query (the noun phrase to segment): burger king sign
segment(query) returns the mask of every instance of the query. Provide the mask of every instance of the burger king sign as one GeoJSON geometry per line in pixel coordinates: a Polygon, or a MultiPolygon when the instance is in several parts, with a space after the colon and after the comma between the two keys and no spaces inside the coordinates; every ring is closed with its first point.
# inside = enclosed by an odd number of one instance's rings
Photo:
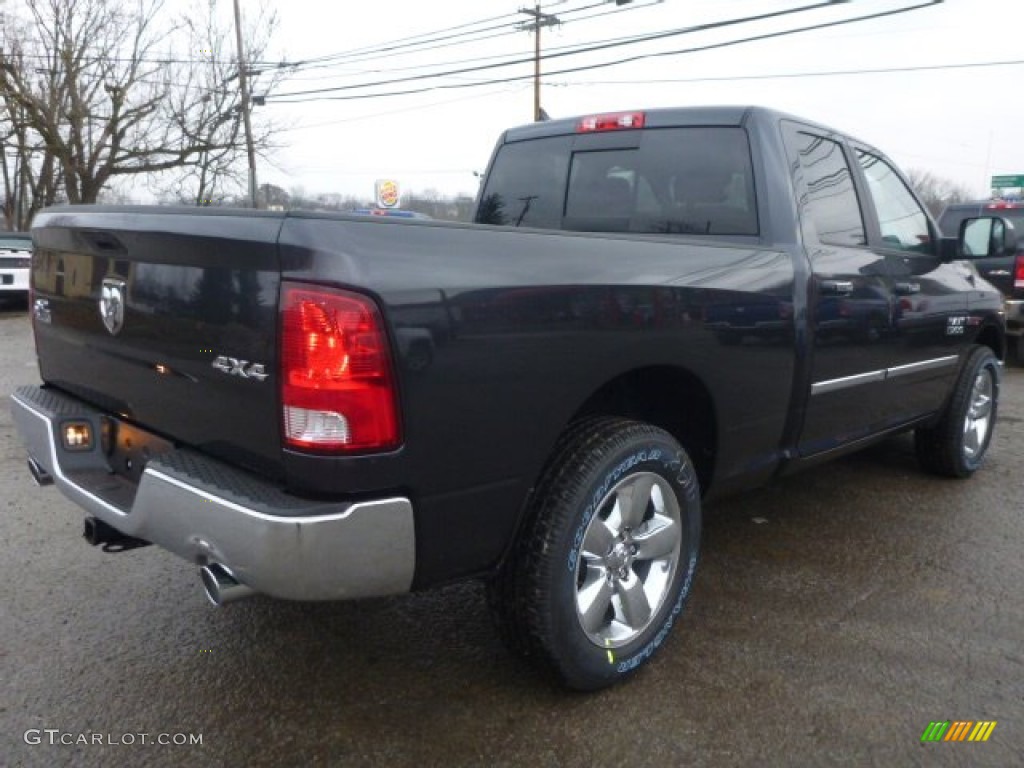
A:
{"type": "Polygon", "coordinates": [[[376,205],[381,208],[397,208],[400,203],[400,189],[397,181],[388,179],[377,180],[375,184],[376,205]]]}

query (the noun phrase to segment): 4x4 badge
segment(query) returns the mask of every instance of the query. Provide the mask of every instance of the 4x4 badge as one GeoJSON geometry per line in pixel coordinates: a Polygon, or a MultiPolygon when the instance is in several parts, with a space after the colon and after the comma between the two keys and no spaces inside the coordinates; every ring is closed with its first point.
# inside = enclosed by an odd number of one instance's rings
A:
{"type": "Polygon", "coordinates": [[[126,281],[116,278],[103,278],[99,306],[100,314],[105,327],[111,335],[117,335],[123,327],[124,323],[126,292],[126,281]]]}
{"type": "Polygon", "coordinates": [[[218,355],[210,365],[216,369],[224,373],[247,379],[252,379],[261,382],[268,378],[269,374],[266,373],[264,364],[258,363],[250,363],[249,361],[221,355],[218,355]]]}

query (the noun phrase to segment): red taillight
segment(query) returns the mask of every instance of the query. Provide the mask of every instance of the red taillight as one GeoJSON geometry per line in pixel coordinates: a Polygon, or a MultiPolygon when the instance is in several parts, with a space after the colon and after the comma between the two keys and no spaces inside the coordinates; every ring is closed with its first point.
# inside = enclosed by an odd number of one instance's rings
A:
{"type": "Polygon", "coordinates": [[[1014,274],[1014,285],[1015,289],[1024,289],[1024,255],[1016,255],[1014,274]]]}
{"type": "Polygon", "coordinates": [[[347,291],[286,283],[282,289],[281,312],[281,388],[285,443],[297,448],[343,452],[385,450],[397,447],[400,441],[397,401],[389,347],[381,316],[374,302],[367,297],[347,291]]]}
{"type": "Polygon", "coordinates": [[[644,112],[625,112],[591,116],[582,118],[577,125],[577,132],[581,133],[588,132],[596,132],[635,129],[643,128],[645,120],[644,112]]]}

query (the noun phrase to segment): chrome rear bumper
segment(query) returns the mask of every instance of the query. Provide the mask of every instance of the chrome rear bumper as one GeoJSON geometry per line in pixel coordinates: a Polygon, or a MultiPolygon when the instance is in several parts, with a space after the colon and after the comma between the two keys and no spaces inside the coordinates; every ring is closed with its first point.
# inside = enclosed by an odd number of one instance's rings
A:
{"type": "Polygon", "coordinates": [[[407,498],[388,498],[353,503],[312,501],[290,495],[260,477],[187,449],[172,450],[149,459],[137,484],[113,472],[98,445],[85,452],[64,450],[60,438],[61,422],[90,420],[97,435],[102,413],[69,396],[48,388],[20,387],[12,396],[12,411],[15,424],[27,448],[36,481],[51,479],[61,492],[89,514],[130,536],[144,539],[201,566],[216,562],[225,566],[247,587],[275,597],[299,600],[343,599],[401,593],[410,590],[415,568],[415,540],[412,505],[407,498]]]}

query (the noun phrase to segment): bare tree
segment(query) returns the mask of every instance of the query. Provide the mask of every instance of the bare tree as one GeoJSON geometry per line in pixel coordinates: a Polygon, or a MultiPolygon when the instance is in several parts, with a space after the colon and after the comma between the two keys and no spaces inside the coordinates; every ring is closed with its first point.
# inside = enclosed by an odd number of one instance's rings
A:
{"type": "Polygon", "coordinates": [[[215,188],[214,176],[226,174],[245,145],[236,126],[242,99],[215,68],[235,58],[220,50],[227,33],[217,31],[211,2],[204,16],[189,16],[193,20],[169,24],[162,0],[25,0],[27,16],[15,22],[7,16],[0,38],[0,91],[15,128],[23,131],[12,140],[22,151],[37,152],[29,163],[43,177],[48,167],[50,180],[41,184],[42,199],[34,192],[28,209],[36,210],[62,191],[70,203],[92,203],[107,184],[119,177],[201,169],[196,200],[201,200],[215,188]],[[171,46],[179,39],[195,49],[176,57],[171,46]]]}
{"type": "Polygon", "coordinates": [[[907,174],[908,179],[914,187],[921,199],[929,209],[934,216],[940,215],[947,205],[967,201],[975,198],[966,186],[938,176],[929,171],[920,169],[908,169],[907,174]]]}
{"type": "Polygon", "coordinates": [[[26,229],[39,208],[58,202],[62,193],[61,177],[56,171],[56,157],[37,134],[29,129],[25,119],[25,110],[13,100],[4,98],[0,113],[0,170],[3,180],[3,208],[4,228],[10,230],[26,229]]]}
{"type": "MultiPolygon", "coordinates": [[[[239,73],[233,32],[217,22],[217,0],[198,0],[184,22],[189,50],[198,54],[200,61],[180,73],[180,81],[172,96],[175,101],[173,112],[180,132],[202,149],[191,160],[169,174],[155,180],[154,185],[161,197],[199,206],[223,204],[237,195],[246,186],[246,169],[242,161],[244,154],[244,137],[242,133],[242,109],[246,106],[241,103],[237,81],[239,73]]],[[[262,3],[257,9],[250,3],[243,33],[246,43],[247,73],[251,79],[262,76],[259,87],[264,93],[279,82],[278,69],[263,70],[257,63],[265,57],[270,38],[277,25],[277,15],[262,3]]],[[[272,147],[277,127],[266,122],[254,125],[254,145],[262,156],[272,147]]]]}

